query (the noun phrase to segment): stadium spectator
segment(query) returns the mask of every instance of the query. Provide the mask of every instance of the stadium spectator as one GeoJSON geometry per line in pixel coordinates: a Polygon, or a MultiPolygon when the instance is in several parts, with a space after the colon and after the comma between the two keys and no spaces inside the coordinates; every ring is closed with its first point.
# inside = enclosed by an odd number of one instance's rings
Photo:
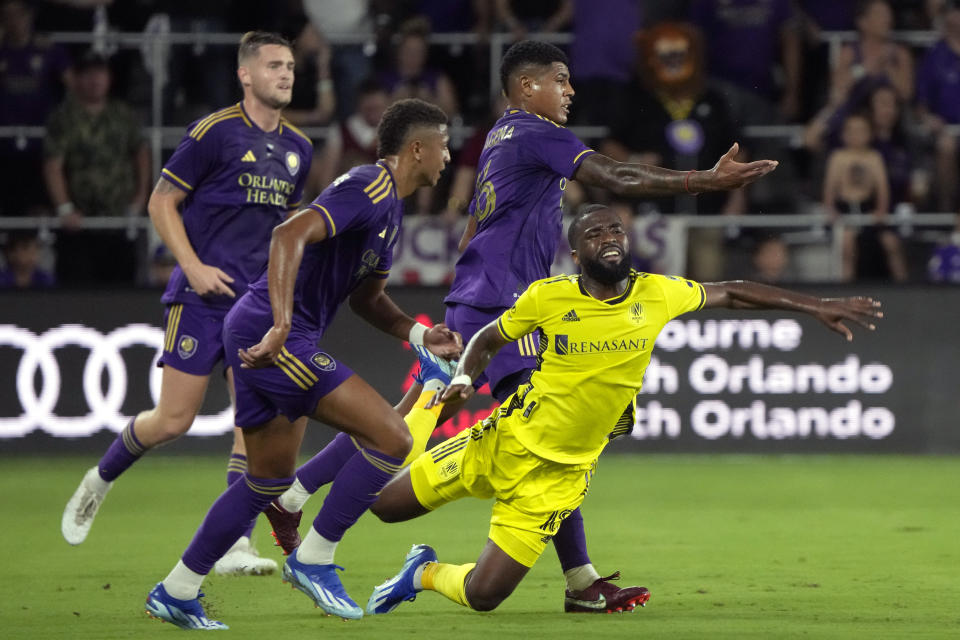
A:
{"type": "Polygon", "coordinates": [[[500,25],[512,34],[514,41],[523,40],[529,32],[541,32],[548,33],[564,31],[569,24],[573,14],[572,0],[548,0],[537,2],[530,2],[526,0],[494,0],[495,16],[500,25]]]}
{"type": "Polygon", "coordinates": [[[798,21],[789,0],[692,0],[690,7],[690,20],[703,31],[706,42],[706,56],[710,78],[721,82],[738,124],[770,124],[781,117],[791,121],[797,116],[800,104],[801,56],[801,40],[798,21]],[[782,82],[779,87],[776,78],[778,68],[782,73],[782,82]]]}
{"type": "Polygon", "coordinates": [[[936,180],[936,204],[940,211],[952,211],[956,206],[958,163],[957,158],[958,150],[957,137],[946,126],[960,124],[960,2],[949,1],[943,4],[941,28],[941,37],[926,53],[919,66],[916,85],[916,98],[921,120],[930,132],[935,144],[936,180]]]}
{"type": "MultiPolygon", "coordinates": [[[[631,86],[627,101],[630,113],[611,123],[611,136],[600,145],[602,152],[618,161],[640,162],[686,171],[705,165],[725,152],[738,138],[737,127],[732,119],[724,95],[705,84],[701,41],[695,28],[685,23],[662,23],[638,34],[637,58],[640,62],[640,78],[631,86]]],[[[708,215],[745,213],[747,196],[742,188],[731,192],[716,192],[699,195],[682,194],[647,200],[646,207],[665,213],[682,213],[708,215]]],[[[724,230],[720,228],[692,228],[689,233],[689,277],[701,280],[721,280],[724,270],[724,230]]]]}
{"type": "Polygon", "coordinates": [[[845,281],[863,278],[892,279],[900,282],[907,280],[907,271],[901,243],[894,231],[886,226],[889,212],[889,188],[883,158],[871,145],[872,138],[870,121],[864,114],[852,114],[845,119],[842,131],[843,146],[833,151],[828,159],[823,191],[823,206],[831,220],[836,223],[842,214],[870,214],[875,218],[872,225],[844,228],[842,276],[845,281]]]}
{"type": "Polygon", "coordinates": [[[912,99],[914,90],[914,76],[912,56],[906,47],[893,41],[894,16],[890,3],[886,0],[863,0],[857,7],[855,23],[858,36],[855,42],[843,45],[832,68],[829,104],[835,108],[848,103],[857,103],[877,85],[887,83],[893,86],[901,100],[908,102],[912,99]]]}
{"type": "Polygon", "coordinates": [[[304,12],[312,25],[329,43],[331,36],[349,35],[360,38],[362,42],[334,43],[330,63],[335,92],[337,98],[336,117],[343,122],[357,108],[358,94],[361,85],[372,72],[371,55],[375,46],[374,26],[370,11],[370,0],[302,0],[304,12]]]}
{"type": "MultiPolygon", "coordinates": [[[[42,126],[53,108],[61,99],[65,77],[69,66],[69,58],[65,49],[36,34],[34,28],[35,6],[20,0],[5,0],[0,5],[0,127],[13,126],[42,126]]],[[[25,215],[25,211],[33,206],[47,203],[42,176],[42,141],[38,138],[22,136],[0,138],[0,173],[5,183],[17,187],[0,189],[0,215],[25,215]]]]}
{"type": "Polygon", "coordinates": [[[56,243],[58,281],[64,285],[81,285],[119,283],[133,284],[137,270],[136,247],[126,230],[85,230],[87,219],[106,216],[141,216],[145,207],[150,176],[148,148],[136,115],[124,102],[110,98],[111,72],[107,59],[90,50],[73,67],[74,80],[71,95],[49,117],[45,143],[43,173],[50,198],[62,223],[56,243]]]}
{"type": "Polygon", "coordinates": [[[574,0],[572,28],[574,38],[570,48],[571,72],[577,79],[578,94],[573,106],[572,119],[578,124],[601,125],[620,120],[624,112],[632,112],[633,105],[629,101],[627,94],[637,58],[632,36],[643,24],[643,10],[641,0],[612,0],[604,4],[604,11],[599,11],[595,0],[574,0]]]}
{"type": "Polygon", "coordinates": [[[795,280],[795,276],[791,267],[791,257],[789,247],[780,234],[770,233],[762,234],[756,241],[751,254],[752,274],[749,279],[768,284],[774,284],[788,282],[795,280]]]}
{"type": "Polygon", "coordinates": [[[0,289],[7,289],[50,288],[56,283],[53,274],[41,268],[41,249],[39,240],[35,232],[17,231],[8,233],[3,248],[5,263],[0,270],[0,289]]]}
{"type": "Polygon", "coordinates": [[[311,174],[308,184],[308,193],[319,192],[328,185],[337,177],[353,167],[374,162],[377,158],[377,124],[390,103],[387,93],[379,83],[370,78],[359,87],[356,110],[345,119],[330,128],[324,146],[318,155],[316,162],[317,167],[311,174]]]}
{"type": "Polygon", "coordinates": [[[855,27],[855,10],[856,6],[854,2],[838,2],[834,0],[800,0],[799,5],[799,14],[802,21],[803,45],[803,59],[800,97],[801,103],[800,120],[805,122],[811,119],[827,101],[829,92],[830,51],[831,45],[821,39],[825,32],[852,31],[855,27]]]}
{"type": "Polygon", "coordinates": [[[939,283],[960,284],[960,215],[958,215],[956,225],[947,242],[937,247],[928,261],[927,268],[928,277],[930,281],[939,283]]]}
{"type": "Polygon", "coordinates": [[[886,170],[890,194],[891,211],[896,209],[898,204],[924,202],[926,195],[921,189],[920,184],[925,183],[926,169],[919,165],[917,148],[919,143],[912,134],[913,129],[905,122],[908,116],[895,90],[890,85],[878,85],[868,97],[866,106],[872,128],[873,138],[872,146],[881,154],[886,170]]]}
{"type": "Polygon", "coordinates": [[[422,18],[414,18],[401,25],[397,34],[390,67],[378,74],[379,81],[390,97],[391,102],[406,98],[418,98],[437,105],[453,118],[459,113],[458,99],[452,83],[447,75],[429,64],[429,22],[422,18]]]}
{"type": "MultiPolygon", "coordinates": [[[[469,398],[475,392],[472,384],[499,350],[541,328],[557,338],[542,344],[536,373],[493,415],[419,456],[385,488],[370,509],[384,522],[395,523],[420,517],[464,497],[493,500],[488,537],[475,563],[457,565],[442,562],[428,545],[414,545],[398,574],[373,589],[366,613],[385,614],[429,589],[464,607],[479,611],[495,610],[520,584],[568,515],[578,511],[588,492],[598,458],[608,443],[611,423],[633,429],[636,398],[659,331],[672,318],[705,308],[750,309],[779,309],[807,313],[831,330],[852,341],[851,324],[873,331],[881,303],[865,297],[819,298],[752,282],[697,283],[680,278],[637,273],[631,269],[628,238],[619,216],[604,207],[590,207],[572,222],[567,234],[580,275],[539,280],[526,288],[511,308],[481,329],[468,345],[452,380],[426,407],[469,398]],[[613,335],[629,347],[616,350],[604,348],[613,335]],[[585,351],[607,352],[577,359],[571,357],[578,345],[585,351]]],[[[650,599],[645,588],[623,608],[628,611],[650,599]]]]}
{"type": "MultiPolygon", "coordinates": [[[[147,206],[156,232],[178,261],[163,295],[165,338],[159,363],[163,368],[157,405],[134,415],[98,461],[85,475],[64,509],[60,530],[69,544],[78,545],[86,539],[103,500],[115,481],[152,449],[182,436],[192,425],[201,408],[212,372],[224,358],[222,332],[224,319],[236,299],[264,269],[272,229],[299,207],[311,152],[311,141],[282,117],[282,108],[290,101],[294,64],[291,44],[274,32],[247,32],[238,47],[236,76],[244,91],[244,101],[215,112],[192,124],[163,168],[147,206]]],[[[249,539],[256,520],[252,517],[215,559],[218,574],[268,574],[276,570],[276,561],[258,556],[249,539]]],[[[227,467],[227,485],[242,484],[247,467],[243,434],[235,428],[232,454],[227,467]]],[[[231,385],[234,372],[227,366],[224,375],[231,385]]]]}
{"type": "Polygon", "coordinates": [[[286,119],[301,127],[327,125],[334,114],[336,105],[336,97],[330,69],[332,49],[321,34],[309,23],[305,23],[294,44],[294,51],[296,67],[295,71],[296,79],[291,104],[285,110],[286,119]]]}

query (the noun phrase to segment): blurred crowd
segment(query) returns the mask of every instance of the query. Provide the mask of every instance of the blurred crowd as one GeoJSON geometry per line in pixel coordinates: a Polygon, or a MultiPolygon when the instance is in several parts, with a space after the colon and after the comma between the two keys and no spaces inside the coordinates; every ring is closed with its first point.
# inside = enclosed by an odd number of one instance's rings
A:
{"type": "MultiPolygon", "coordinates": [[[[566,208],[585,201],[610,203],[629,216],[670,214],[709,215],[822,213],[827,224],[869,215],[869,223],[843,226],[843,280],[960,282],[960,225],[917,233],[906,222],[912,212],[957,212],[960,123],[960,0],[684,0],[280,0],[268,3],[246,0],[197,4],[180,0],[0,0],[0,132],[0,216],[57,216],[62,225],[51,238],[30,230],[4,231],[0,287],[37,287],[100,284],[162,284],[172,263],[168,252],[147,242],[137,225],[98,228],[95,218],[141,219],[159,166],[152,166],[146,126],[155,112],[152,94],[157,67],[164,71],[162,126],[181,126],[239,99],[234,44],[197,43],[164,49],[118,46],[109,36],[76,45],[57,40],[57,33],[238,33],[253,29],[277,30],[295,42],[296,80],[287,118],[308,130],[320,127],[306,196],[311,198],[347,168],[376,160],[376,123],[391,101],[412,95],[438,104],[451,116],[453,162],[439,188],[419,191],[406,203],[410,214],[437,216],[453,226],[466,215],[485,134],[503,108],[491,83],[491,34],[504,34],[507,43],[538,33],[567,34],[575,99],[570,125],[602,133],[582,138],[616,160],[649,163],[679,170],[707,169],[737,141],[742,159],[768,157],[781,161],[778,171],[744,191],[611,203],[609,194],[568,187],[566,208]],[[30,135],[25,127],[42,127],[42,135],[30,135]]],[[[687,275],[704,281],[739,276],[781,283],[798,277],[790,256],[795,238],[828,234],[824,227],[799,231],[715,225],[690,230],[687,275]]],[[[162,160],[172,152],[175,141],[164,145],[162,160]]]]}

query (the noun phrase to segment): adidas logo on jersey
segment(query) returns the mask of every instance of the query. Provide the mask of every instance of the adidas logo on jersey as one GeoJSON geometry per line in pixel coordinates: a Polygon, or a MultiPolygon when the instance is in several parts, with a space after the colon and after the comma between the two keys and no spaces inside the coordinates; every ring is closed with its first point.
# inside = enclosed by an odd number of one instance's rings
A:
{"type": "Polygon", "coordinates": [[[256,162],[256,158],[252,152],[252,150],[248,150],[241,158],[241,162],[256,162]]]}
{"type": "Polygon", "coordinates": [[[562,321],[567,322],[579,322],[580,320],[574,309],[570,311],[562,317],[562,321]]]}

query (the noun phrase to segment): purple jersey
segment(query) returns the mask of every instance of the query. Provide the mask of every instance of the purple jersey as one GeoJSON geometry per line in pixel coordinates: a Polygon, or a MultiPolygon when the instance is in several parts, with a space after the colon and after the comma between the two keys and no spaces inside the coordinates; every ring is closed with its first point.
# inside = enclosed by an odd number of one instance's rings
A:
{"type": "Polygon", "coordinates": [[[510,109],[498,120],[488,135],[478,166],[479,170],[474,197],[469,209],[477,224],[477,231],[457,263],[454,281],[445,301],[466,304],[476,307],[510,307],[531,282],[549,276],[561,233],[561,203],[566,181],[573,176],[583,159],[593,152],[570,131],[546,118],[522,110],[510,109]]]}
{"type": "MultiPolygon", "coordinates": [[[[182,208],[183,223],[193,249],[204,264],[220,268],[235,280],[230,285],[238,299],[266,267],[272,229],[283,221],[289,210],[299,207],[312,156],[312,144],[306,136],[284,119],[276,130],[266,133],[252,122],[240,103],[195,122],[162,170],[162,177],[188,194],[182,208]]],[[[224,295],[200,297],[191,288],[179,264],[173,271],[162,299],[165,303],[202,303],[228,309],[236,299],[224,295]]]]}
{"type": "MultiPolygon", "coordinates": [[[[329,325],[339,306],[366,277],[387,278],[391,266],[393,250],[398,238],[403,210],[402,202],[397,196],[392,174],[384,164],[358,166],[338,178],[308,206],[325,219],[328,237],[324,241],[307,245],[295,282],[293,324],[294,330],[312,334],[318,339],[329,325]]],[[[252,285],[242,305],[250,310],[253,316],[261,316],[264,332],[272,323],[267,278],[265,274],[252,285]]]]}
{"type": "Polygon", "coordinates": [[[916,101],[934,114],[953,124],[960,123],[960,55],[954,52],[946,42],[942,40],[931,47],[924,57],[918,69],[916,81],[916,101]]]}

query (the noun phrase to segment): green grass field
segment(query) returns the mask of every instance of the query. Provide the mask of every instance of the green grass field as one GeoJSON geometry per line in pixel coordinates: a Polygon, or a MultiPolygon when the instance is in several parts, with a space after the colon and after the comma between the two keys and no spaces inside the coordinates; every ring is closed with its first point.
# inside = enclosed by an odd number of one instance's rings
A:
{"type": "MultiPolygon", "coordinates": [[[[207,613],[231,625],[230,638],[507,638],[634,637],[662,638],[789,637],[832,638],[958,637],[960,626],[960,459],[928,457],[779,457],[609,456],[602,461],[584,509],[593,560],[601,572],[623,571],[627,582],[648,585],[653,595],[648,607],[623,615],[572,615],[562,613],[562,575],[550,549],[509,600],[496,612],[480,614],[462,609],[431,592],[389,615],[348,622],[320,615],[305,596],[272,577],[209,578],[205,584],[207,613]]],[[[224,481],[225,458],[179,457],[161,452],[145,458],[111,491],[85,544],[68,546],[58,532],[62,509],[91,458],[0,458],[0,487],[4,518],[0,589],[0,638],[180,638],[178,628],[147,618],[142,607],[147,592],[175,563],[224,481]]],[[[486,537],[489,504],[465,500],[414,522],[387,526],[366,515],[338,548],[337,561],[348,569],[342,578],[350,594],[363,605],[373,585],[396,572],[411,542],[428,542],[437,548],[441,560],[460,563],[474,560],[486,537]]],[[[261,552],[279,558],[262,518],[255,535],[261,552]]],[[[321,502],[316,496],[306,507],[310,517],[321,502]]]]}

